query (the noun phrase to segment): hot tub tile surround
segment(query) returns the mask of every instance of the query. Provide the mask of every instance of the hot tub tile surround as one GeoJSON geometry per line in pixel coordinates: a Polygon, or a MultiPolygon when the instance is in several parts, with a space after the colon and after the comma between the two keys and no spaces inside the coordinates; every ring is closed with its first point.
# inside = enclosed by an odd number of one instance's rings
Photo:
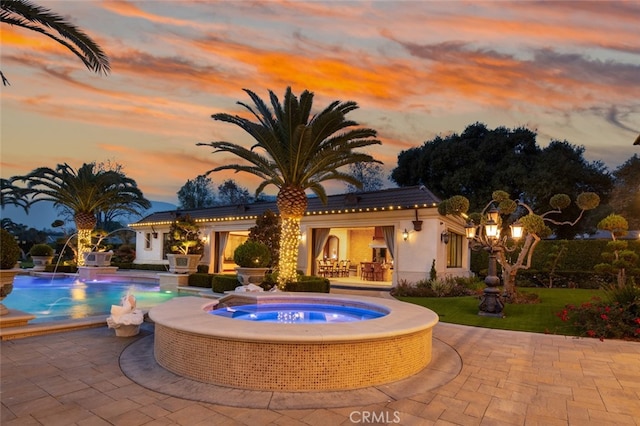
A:
{"type": "Polygon", "coordinates": [[[235,304],[280,302],[284,300],[357,306],[366,305],[389,313],[383,317],[364,321],[328,324],[289,324],[250,322],[211,315],[212,302],[195,297],[176,298],[155,307],[150,312],[151,319],[156,323],[154,352],[157,363],[172,372],[202,382],[253,390],[292,391],[323,391],[355,389],[393,382],[413,375],[428,365],[431,359],[432,329],[438,322],[438,316],[428,309],[399,301],[367,297],[324,294],[277,293],[244,295],[221,299],[221,303],[235,304]]]}

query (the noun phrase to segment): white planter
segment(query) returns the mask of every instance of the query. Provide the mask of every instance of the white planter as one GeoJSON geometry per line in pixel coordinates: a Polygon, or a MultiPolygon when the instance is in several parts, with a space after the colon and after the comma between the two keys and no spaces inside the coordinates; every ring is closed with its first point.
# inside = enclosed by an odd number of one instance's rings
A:
{"type": "Polygon", "coordinates": [[[243,285],[254,284],[259,285],[264,279],[264,277],[269,268],[256,268],[238,267],[234,269],[236,269],[238,276],[238,281],[243,285]]]}
{"type": "Polygon", "coordinates": [[[197,267],[201,257],[201,255],[194,255],[172,254],[167,254],[167,258],[169,262],[169,270],[171,273],[184,274],[186,273],[189,274],[197,272],[197,267]]]}
{"type": "Polygon", "coordinates": [[[83,253],[84,261],[86,266],[94,266],[98,267],[105,266],[110,266],[111,262],[111,259],[113,255],[113,251],[109,251],[107,252],[87,252],[83,253]]]}
{"type": "Polygon", "coordinates": [[[44,271],[46,266],[47,265],[51,264],[52,260],[53,260],[53,256],[32,256],[33,264],[34,264],[33,269],[33,271],[44,271]]]}
{"type": "MultiPolygon", "coordinates": [[[[0,302],[3,301],[7,295],[11,293],[13,289],[13,284],[15,276],[21,269],[16,268],[10,269],[0,270],[0,302]]],[[[0,315],[8,314],[9,310],[1,303],[0,304],[0,315]]]]}

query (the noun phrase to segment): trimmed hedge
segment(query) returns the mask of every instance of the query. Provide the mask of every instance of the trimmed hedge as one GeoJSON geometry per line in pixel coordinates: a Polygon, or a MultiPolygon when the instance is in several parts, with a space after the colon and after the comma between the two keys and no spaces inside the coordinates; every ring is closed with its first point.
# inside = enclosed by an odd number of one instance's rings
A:
{"type": "MultiPolygon", "coordinates": [[[[598,274],[594,272],[574,271],[556,271],[553,275],[553,279],[552,288],[569,288],[596,289],[600,288],[604,285],[612,283],[614,279],[613,275],[602,274],[598,274]]],[[[519,287],[548,287],[550,272],[546,271],[528,270],[520,270],[516,277],[516,285],[519,287]]]]}
{"type": "Polygon", "coordinates": [[[168,272],[168,264],[147,264],[125,263],[121,263],[111,262],[112,266],[116,266],[120,269],[133,270],[144,270],[164,272],[168,272]]]}
{"type": "Polygon", "coordinates": [[[47,272],[70,273],[77,273],[78,270],[77,266],[73,265],[60,265],[50,264],[52,265],[46,265],[44,271],[47,272]]]}
{"type": "Polygon", "coordinates": [[[330,281],[326,278],[314,276],[299,276],[298,282],[292,283],[288,283],[284,291],[299,292],[307,292],[330,293],[330,281]]]}
{"type": "MultiPolygon", "coordinates": [[[[554,246],[562,244],[566,245],[567,249],[560,259],[556,268],[556,272],[564,271],[569,272],[577,271],[592,272],[595,265],[603,262],[602,254],[610,240],[604,239],[599,240],[571,240],[567,241],[545,240],[541,241],[536,247],[533,254],[531,269],[539,271],[549,271],[547,264],[549,260],[549,256],[554,250],[554,246]]],[[[486,273],[488,262],[488,253],[484,251],[473,251],[471,255],[471,270],[476,273],[481,275],[486,273]]],[[[640,253],[640,241],[636,240],[627,240],[630,249],[640,253]]]]}
{"type": "Polygon", "coordinates": [[[191,286],[203,288],[212,288],[212,275],[205,273],[196,273],[194,274],[190,274],[188,278],[188,285],[191,286]]]}
{"type": "Polygon", "coordinates": [[[238,280],[237,274],[215,274],[209,275],[211,278],[211,287],[214,293],[223,293],[226,291],[232,291],[236,289],[240,284],[238,280]]]}

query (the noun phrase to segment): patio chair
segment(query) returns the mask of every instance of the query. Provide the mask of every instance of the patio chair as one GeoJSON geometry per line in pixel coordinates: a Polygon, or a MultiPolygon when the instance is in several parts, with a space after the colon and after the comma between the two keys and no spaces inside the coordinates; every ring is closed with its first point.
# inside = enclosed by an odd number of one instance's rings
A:
{"type": "Polygon", "coordinates": [[[374,282],[375,281],[383,281],[384,277],[384,268],[382,264],[380,263],[374,263],[373,266],[373,271],[372,273],[374,282]]]}
{"type": "Polygon", "coordinates": [[[369,262],[362,262],[361,265],[361,279],[364,280],[373,280],[374,278],[374,270],[373,263],[369,262]]]}

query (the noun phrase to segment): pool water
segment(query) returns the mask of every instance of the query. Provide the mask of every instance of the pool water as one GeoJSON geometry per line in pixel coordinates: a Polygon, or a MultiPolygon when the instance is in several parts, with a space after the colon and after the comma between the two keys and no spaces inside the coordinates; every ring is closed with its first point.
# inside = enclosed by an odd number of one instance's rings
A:
{"type": "Polygon", "coordinates": [[[326,304],[296,303],[268,303],[266,304],[252,304],[228,307],[224,307],[210,311],[211,314],[230,318],[250,321],[284,323],[302,323],[306,324],[317,323],[340,323],[367,320],[382,317],[386,313],[356,307],[326,304]]]}
{"type": "Polygon", "coordinates": [[[15,277],[13,291],[1,302],[10,310],[15,309],[29,313],[37,317],[29,323],[38,323],[103,315],[106,317],[110,315],[111,305],[120,305],[122,297],[129,292],[135,296],[138,309],[146,310],[179,295],[177,293],[161,291],[158,284],[133,283],[102,281],[81,282],[75,278],[43,278],[19,275],[15,277]]]}

